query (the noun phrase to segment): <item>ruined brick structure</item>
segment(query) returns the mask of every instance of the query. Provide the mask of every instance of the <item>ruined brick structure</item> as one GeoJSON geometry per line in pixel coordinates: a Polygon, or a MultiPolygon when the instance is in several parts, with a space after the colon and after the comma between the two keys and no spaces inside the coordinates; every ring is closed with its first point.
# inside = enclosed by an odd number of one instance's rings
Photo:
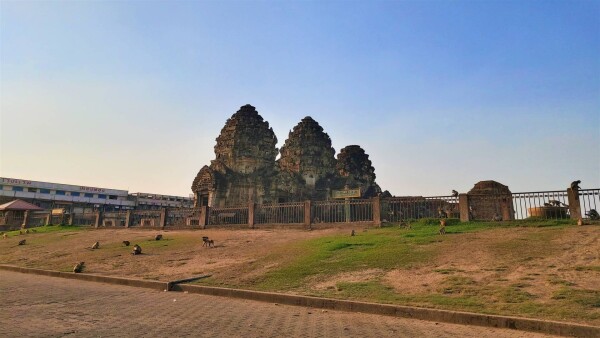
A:
{"type": "Polygon", "coordinates": [[[490,220],[496,216],[500,216],[504,220],[514,220],[514,210],[511,192],[508,187],[498,182],[491,180],[477,182],[472,189],[468,192],[469,198],[469,205],[471,209],[471,218],[479,220],[490,220]]]}
{"type": "Polygon", "coordinates": [[[215,153],[216,157],[209,166],[204,166],[199,172],[193,182],[192,187],[196,200],[196,205],[221,206],[243,205],[252,202],[262,204],[309,200],[326,200],[330,198],[331,190],[347,188],[361,188],[362,197],[372,197],[382,192],[375,181],[374,169],[364,150],[356,145],[343,148],[336,160],[330,137],[316,121],[310,117],[305,117],[293,129],[279,152],[281,157],[276,161],[278,151],[276,147],[277,139],[272,129],[252,105],[245,105],[227,121],[216,140],[215,153]]]}

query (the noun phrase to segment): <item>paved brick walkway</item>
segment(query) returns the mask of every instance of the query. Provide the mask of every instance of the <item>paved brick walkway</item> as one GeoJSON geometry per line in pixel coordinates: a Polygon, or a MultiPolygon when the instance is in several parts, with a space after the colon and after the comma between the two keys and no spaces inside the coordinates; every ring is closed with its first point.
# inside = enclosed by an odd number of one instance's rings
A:
{"type": "Polygon", "coordinates": [[[0,337],[180,337],[184,336],[195,337],[495,337],[548,337],[543,335],[512,330],[475,327],[373,315],[307,308],[178,292],[160,292],[147,289],[0,271],[0,337]]]}

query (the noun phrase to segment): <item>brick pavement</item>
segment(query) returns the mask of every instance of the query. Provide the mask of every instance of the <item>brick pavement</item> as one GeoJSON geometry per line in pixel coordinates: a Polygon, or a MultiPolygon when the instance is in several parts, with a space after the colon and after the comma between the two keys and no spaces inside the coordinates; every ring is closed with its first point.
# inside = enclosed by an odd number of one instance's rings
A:
{"type": "Polygon", "coordinates": [[[247,337],[475,337],[550,337],[546,335],[503,329],[499,329],[415,320],[385,316],[316,309],[220,297],[174,292],[160,292],[147,289],[0,271],[0,337],[7,337],[247,337]]]}

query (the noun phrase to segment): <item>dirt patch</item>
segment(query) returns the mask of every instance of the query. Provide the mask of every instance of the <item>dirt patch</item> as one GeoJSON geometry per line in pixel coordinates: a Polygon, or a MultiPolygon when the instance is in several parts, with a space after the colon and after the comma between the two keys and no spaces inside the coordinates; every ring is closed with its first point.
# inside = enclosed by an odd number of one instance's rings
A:
{"type": "Polygon", "coordinates": [[[277,266],[276,261],[266,266],[251,265],[260,258],[268,255],[278,248],[300,240],[340,233],[348,231],[334,228],[316,231],[294,230],[244,230],[214,229],[198,231],[186,230],[173,230],[167,231],[136,229],[105,229],[77,231],[61,233],[36,233],[13,237],[0,241],[0,263],[62,271],[70,271],[75,263],[81,261],[86,262],[85,273],[155,279],[166,281],[204,274],[211,274],[218,278],[234,282],[251,280],[277,266]],[[139,244],[143,249],[142,255],[136,256],[131,255],[133,244],[139,244]],[[215,247],[204,247],[202,239],[204,235],[215,241],[215,247]],[[16,246],[19,240],[27,238],[27,246],[16,246]],[[100,242],[100,248],[96,250],[89,249],[96,241],[100,242]],[[163,240],[155,241],[154,236],[159,233],[163,233],[163,240]],[[121,243],[125,240],[131,241],[131,246],[127,247],[121,243]]]}
{"type": "Polygon", "coordinates": [[[380,269],[367,269],[365,270],[355,271],[346,273],[342,273],[331,277],[328,277],[326,281],[321,281],[317,282],[313,281],[309,282],[313,288],[318,290],[335,289],[336,285],[341,282],[347,282],[352,283],[373,281],[381,277],[384,273],[384,271],[380,269]]]}
{"type": "Polygon", "coordinates": [[[400,293],[421,294],[434,292],[448,276],[466,277],[483,286],[498,287],[516,287],[535,295],[540,302],[550,301],[556,291],[565,286],[572,286],[583,289],[597,290],[600,283],[600,229],[596,227],[574,228],[560,229],[530,228],[513,228],[463,234],[443,243],[438,243],[441,254],[432,262],[426,266],[407,270],[393,270],[386,273],[383,281],[400,293]]]}

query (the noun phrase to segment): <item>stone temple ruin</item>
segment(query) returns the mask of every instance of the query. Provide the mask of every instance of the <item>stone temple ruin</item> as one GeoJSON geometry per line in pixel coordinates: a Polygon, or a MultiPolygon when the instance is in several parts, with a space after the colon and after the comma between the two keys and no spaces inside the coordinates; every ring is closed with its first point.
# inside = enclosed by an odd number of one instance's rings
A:
{"type": "Polygon", "coordinates": [[[196,206],[208,206],[221,207],[243,205],[252,202],[260,204],[280,203],[310,200],[329,200],[333,190],[360,189],[360,198],[368,198],[378,195],[382,191],[375,181],[374,167],[365,152],[359,145],[351,145],[341,149],[336,160],[330,137],[316,121],[308,116],[301,120],[290,132],[287,139],[279,151],[276,147],[277,139],[268,122],[261,117],[253,106],[245,105],[227,120],[218,137],[214,149],[216,157],[209,165],[201,168],[192,184],[196,206]]]}

